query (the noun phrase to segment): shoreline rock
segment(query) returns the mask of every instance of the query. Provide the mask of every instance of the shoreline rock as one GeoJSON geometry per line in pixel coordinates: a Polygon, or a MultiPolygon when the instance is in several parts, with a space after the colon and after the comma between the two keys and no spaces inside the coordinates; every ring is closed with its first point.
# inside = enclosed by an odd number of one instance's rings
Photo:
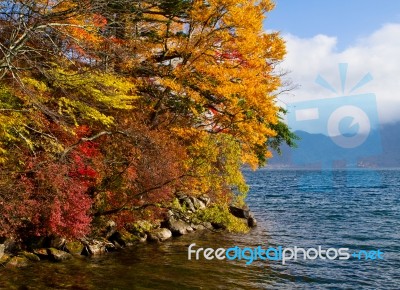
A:
{"type": "Polygon", "coordinates": [[[25,267],[29,265],[29,260],[27,258],[20,256],[12,256],[7,262],[6,267],[8,268],[17,267],[17,268],[21,267],[25,267]]]}
{"type": "Polygon", "coordinates": [[[115,245],[112,243],[106,240],[82,240],[84,247],[83,251],[82,251],[81,255],[88,256],[95,256],[104,254],[110,251],[111,251],[115,250],[115,245]]]}
{"type": "Polygon", "coordinates": [[[81,255],[83,251],[84,247],[84,245],[79,241],[67,241],[64,246],[64,249],[69,253],[73,255],[81,255]]]}
{"type": "Polygon", "coordinates": [[[52,261],[59,262],[67,260],[72,259],[72,255],[64,251],[53,248],[48,248],[47,251],[48,256],[49,256],[52,261]]]}
{"type": "MultiPolygon", "coordinates": [[[[24,267],[33,262],[44,260],[56,262],[60,262],[81,256],[93,256],[100,255],[134,245],[135,243],[144,242],[161,242],[197,231],[206,230],[223,230],[227,228],[223,223],[217,222],[205,222],[198,218],[197,212],[201,213],[212,205],[209,197],[205,195],[195,197],[183,194],[176,195],[177,201],[169,210],[163,222],[156,224],[152,224],[146,221],[139,221],[125,229],[119,230],[116,223],[111,220],[103,220],[104,228],[97,231],[97,237],[71,241],[61,237],[33,237],[27,240],[23,248],[28,250],[21,251],[18,244],[14,240],[10,239],[0,238],[0,264],[10,267],[24,267]]],[[[256,226],[257,222],[253,214],[246,205],[242,208],[234,206],[230,206],[229,211],[233,216],[247,221],[247,225],[251,228],[256,226]]]]}
{"type": "Polygon", "coordinates": [[[41,260],[36,254],[25,251],[23,251],[19,254],[22,256],[26,258],[31,261],[36,262],[41,260]]]}
{"type": "Polygon", "coordinates": [[[194,231],[194,230],[187,222],[180,220],[174,219],[176,218],[171,217],[167,222],[167,227],[171,232],[173,236],[179,236],[187,234],[194,231]]]}
{"type": "Polygon", "coordinates": [[[165,228],[158,228],[148,233],[148,239],[149,241],[160,242],[164,241],[172,237],[172,233],[169,229],[165,228]]]}
{"type": "Polygon", "coordinates": [[[242,219],[246,219],[247,221],[247,225],[251,228],[255,227],[257,226],[257,222],[253,214],[248,207],[249,206],[245,206],[242,208],[237,207],[233,206],[230,206],[229,209],[230,213],[234,216],[242,219]]]}

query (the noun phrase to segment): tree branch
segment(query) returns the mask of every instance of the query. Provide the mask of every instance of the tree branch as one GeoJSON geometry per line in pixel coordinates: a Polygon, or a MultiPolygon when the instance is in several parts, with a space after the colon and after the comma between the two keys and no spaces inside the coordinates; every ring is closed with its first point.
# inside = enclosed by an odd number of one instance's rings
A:
{"type": "MultiPolygon", "coordinates": [[[[153,204],[147,204],[140,206],[137,207],[133,206],[129,207],[127,206],[128,202],[127,200],[121,207],[105,211],[96,212],[93,216],[99,216],[115,214],[122,211],[129,210],[138,210],[148,206],[155,205],[153,204]]],[[[161,188],[183,177],[188,176],[185,174],[183,174],[179,176],[166,181],[160,184],[150,188],[144,190],[132,196],[133,198],[140,197],[145,194],[151,193],[150,192],[161,188]]]]}
{"type": "Polygon", "coordinates": [[[60,160],[65,160],[66,155],[71,151],[82,143],[92,141],[104,135],[123,134],[121,135],[128,136],[128,134],[124,132],[120,131],[110,132],[112,131],[102,131],[90,137],[83,137],[77,142],[64,150],[62,154],[60,160]]]}

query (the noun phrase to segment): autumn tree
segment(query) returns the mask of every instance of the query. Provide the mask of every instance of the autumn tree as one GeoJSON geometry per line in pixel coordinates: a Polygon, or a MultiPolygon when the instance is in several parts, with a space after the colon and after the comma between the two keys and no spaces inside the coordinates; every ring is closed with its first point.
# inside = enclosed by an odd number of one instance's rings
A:
{"type": "Polygon", "coordinates": [[[209,194],[215,202],[229,204],[248,189],[240,170],[245,163],[255,168],[271,157],[271,149],[277,149],[283,141],[291,144],[293,136],[280,118],[282,110],[275,102],[277,90],[281,85],[280,76],[274,69],[285,53],[284,43],[278,33],[265,33],[262,26],[265,15],[274,7],[271,1],[212,0],[208,1],[168,0],[155,1],[95,0],[79,2],[72,0],[54,1],[10,0],[0,2],[0,162],[2,170],[0,177],[0,212],[4,217],[0,222],[4,235],[8,232],[21,236],[28,234],[78,236],[88,234],[92,218],[111,217],[123,225],[137,220],[160,217],[177,192],[186,192],[193,195],[209,194]]]}

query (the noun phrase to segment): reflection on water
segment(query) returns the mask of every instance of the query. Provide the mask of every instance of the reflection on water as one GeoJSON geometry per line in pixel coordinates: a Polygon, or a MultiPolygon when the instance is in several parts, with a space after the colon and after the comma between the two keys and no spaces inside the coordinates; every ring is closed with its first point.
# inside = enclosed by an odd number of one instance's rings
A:
{"type": "Polygon", "coordinates": [[[269,266],[265,263],[258,265],[254,263],[250,266],[245,266],[244,263],[215,260],[188,260],[187,249],[189,244],[196,243],[196,247],[223,247],[227,248],[233,245],[254,246],[259,245],[247,235],[235,235],[216,233],[207,231],[185,236],[159,244],[141,244],[125,250],[94,258],[85,258],[59,263],[41,262],[23,270],[13,269],[6,269],[2,271],[3,275],[0,279],[3,289],[125,289],[208,289],[212,288],[227,289],[243,288],[252,289],[260,287],[268,282],[267,276],[274,279],[269,273],[269,266]]]}
{"type": "Polygon", "coordinates": [[[206,231],[184,236],[161,244],[140,244],[120,252],[112,253],[101,257],[76,259],[58,264],[45,262],[40,262],[24,269],[2,269],[0,273],[0,289],[361,289],[400,289],[400,248],[398,244],[400,236],[400,195],[398,189],[400,182],[400,171],[380,171],[381,184],[372,186],[362,180],[369,180],[369,171],[356,171],[345,174],[341,172],[335,172],[331,190],[318,193],[318,186],[325,186],[318,177],[309,180],[309,191],[298,181],[302,179],[303,171],[278,171],[262,170],[258,172],[245,172],[251,187],[248,203],[258,218],[259,226],[246,235],[217,233],[206,231]],[[249,265],[245,265],[245,261],[195,260],[187,260],[187,248],[190,243],[196,243],[196,247],[228,248],[233,246],[250,247],[262,246],[305,247],[347,247],[358,250],[381,249],[385,252],[383,261],[358,261],[353,259],[346,261],[300,260],[281,265],[279,261],[256,261],[249,265]]]}

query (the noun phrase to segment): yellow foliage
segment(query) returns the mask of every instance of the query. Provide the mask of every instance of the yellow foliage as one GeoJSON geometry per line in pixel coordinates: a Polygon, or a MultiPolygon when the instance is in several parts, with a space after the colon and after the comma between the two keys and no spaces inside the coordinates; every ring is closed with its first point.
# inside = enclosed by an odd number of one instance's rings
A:
{"type": "Polygon", "coordinates": [[[67,97],[61,97],[58,102],[60,114],[65,114],[73,118],[75,125],[79,124],[76,117],[78,115],[84,119],[99,122],[107,126],[113,124],[114,117],[105,113],[108,112],[109,114],[111,109],[129,110],[134,108],[133,102],[139,98],[133,94],[135,88],[130,80],[115,76],[111,74],[99,74],[93,73],[75,74],[71,72],[66,72],[59,68],[54,74],[56,78],[53,86],[66,90],[72,94],[67,97]]]}
{"type": "MultiPolygon", "coordinates": [[[[199,128],[216,133],[221,132],[232,135],[240,144],[243,162],[247,163],[254,167],[258,165],[259,156],[254,148],[262,146],[267,142],[268,138],[273,138],[276,134],[270,127],[278,122],[278,107],[275,102],[275,97],[274,93],[281,85],[279,76],[275,75],[273,71],[274,63],[281,60],[285,53],[285,45],[278,33],[265,33],[262,26],[265,13],[271,10],[274,6],[273,2],[268,0],[211,0],[206,2],[198,0],[194,1],[189,13],[190,21],[187,26],[160,23],[158,27],[164,34],[167,26],[170,34],[161,42],[152,44],[150,51],[159,51],[167,60],[169,55],[178,55],[180,58],[173,58],[175,64],[169,61],[172,72],[156,81],[173,92],[177,98],[188,98],[192,101],[188,105],[193,117],[199,128]],[[181,37],[179,33],[183,33],[187,37],[181,37]],[[203,106],[203,111],[198,109],[203,106]]],[[[271,153],[265,150],[264,157],[270,157],[271,153]]]]}
{"type": "Polygon", "coordinates": [[[247,220],[238,218],[234,216],[229,212],[229,208],[227,204],[218,204],[220,205],[215,205],[205,209],[201,210],[196,213],[198,219],[205,222],[211,222],[219,224],[223,226],[230,232],[234,232],[245,233],[249,231],[249,228],[247,224],[247,220]]]}
{"type": "Polygon", "coordinates": [[[196,141],[189,149],[191,158],[188,162],[187,167],[191,169],[193,175],[197,178],[190,184],[200,192],[213,192],[218,194],[224,190],[229,189],[236,191],[240,195],[246,194],[248,190],[245,180],[241,172],[241,167],[243,164],[241,158],[241,148],[238,142],[232,136],[225,134],[218,134],[212,135],[204,133],[197,137],[196,141]]]}

